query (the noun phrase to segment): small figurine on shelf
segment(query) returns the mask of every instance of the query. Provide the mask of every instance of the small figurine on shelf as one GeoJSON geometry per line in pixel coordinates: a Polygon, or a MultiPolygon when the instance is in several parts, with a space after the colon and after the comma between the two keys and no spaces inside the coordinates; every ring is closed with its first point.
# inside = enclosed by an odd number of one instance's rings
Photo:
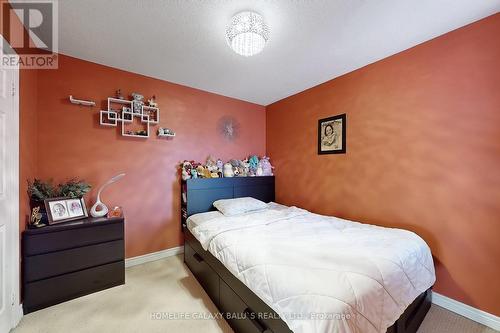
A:
{"type": "Polygon", "coordinates": [[[148,100],[148,105],[151,107],[155,107],[155,109],[158,105],[156,101],[156,98],[154,94],[151,99],[148,100]]]}
{"type": "Polygon", "coordinates": [[[160,127],[158,130],[158,135],[161,136],[175,136],[175,132],[172,130],[168,128],[164,128],[160,127]]]}
{"type": "Polygon", "coordinates": [[[108,212],[107,217],[110,218],[116,218],[123,217],[123,211],[122,207],[118,206],[115,206],[114,208],[109,211],[108,212]]]}
{"type": "Polygon", "coordinates": [[[229,163],[225,163],[223,167],[223,173],[224,177],[233,177],[234,175],[234,173],[232,165],[229,163]]]}
{"type": "Polygon", "coordinates": [[[133,113],[140,114],[142,113],[142,107],[144,104],[144,96],[140,94],[136,93],[132,93],[131,95],[133,99],[133,113]]]}
{"type": "Polygon", "coordinates": [[[30,222],[31,226],[39,228],[45,226],[45,224],[41,223],[42,217],[42,213],[40,213],[40,206],[39,206],[32,209],[32,213],[30,218],[30,222]]]}
{"type": "Polygon", "coordinates": [[[119,90],[116,90],[115,95],[116,98],[121,100],[125,99],[124,98],[121,92],[121,89],[117,89],[119,90]]]}
{"type": "Polygon", "coordinates": [[[261,174],[264,176],[273,176],[273,171],[274,167],[272,166],[270,162],[270,158],[264,155],[260,161],[260,164],[262,168],[263,173],[261,174]]]}

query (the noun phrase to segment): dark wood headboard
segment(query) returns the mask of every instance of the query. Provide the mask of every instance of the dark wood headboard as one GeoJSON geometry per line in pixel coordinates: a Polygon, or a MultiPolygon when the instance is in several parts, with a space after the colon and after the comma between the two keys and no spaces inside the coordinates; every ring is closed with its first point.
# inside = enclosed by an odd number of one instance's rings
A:
{"type": "Polygon", "coordinates": [[[243,197],[252,197],[265,202],[270,202],[275,200],[275,176],[263,176],[261,177],[243,177],[221,178],[204,178],[190,179],[182,183],[182,192],[181,202],[182,212],[181,223],[185,224],[186,219],[190,216],[197,213],[207,212],[215,209],[212,205],[214,201],[221,199],[227,199],[243,197]]]}

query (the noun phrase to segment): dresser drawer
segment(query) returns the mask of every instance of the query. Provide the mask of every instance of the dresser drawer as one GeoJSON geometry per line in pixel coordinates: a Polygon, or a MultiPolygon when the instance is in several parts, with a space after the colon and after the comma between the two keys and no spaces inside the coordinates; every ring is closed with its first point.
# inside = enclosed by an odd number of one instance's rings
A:
{"type": "Polygon", "coordinates": [[[124,240],[118,240],[109,242],[60,251],[25,257],[23,262],[24,268],[24,274],[25,282],[30,282],[63,274],[69,273],[88,268],[117,261],[124,260],[124,240]]]}
{"type": "Polygon", "coordinates": [[[118,262],[87,269],[80,271],[34,282],[25,284],[24,297],[23,305],[25,313],[31,312],[48,306],[56,304],[97,291],[125,283],[124,268],[124,261],[118,262]]]}
{"type": "Polygon", "coordinates": [[[268,328],[259,315],[251,310],[241,298],[221,279],[220,282],[220,309],[224,312],[225,318],[234,330],[239,333],[272,333],[272,330],[268,328]]]}
{"type": "Polygon", "coordinates": [[[63,250],[100,243],[116,240],[123,239],[124,231],[123,223],[111,223],[113,224],[98,225],[94,226],[60,231],[26,235],[23,239],[23,255],[28,256],[63,250]]]}
{"type": "Polygon", "coordinates": [[[186,264],[195,276],[196,278],[203,287],[214,303],[218,306],[219,300],[219,277],[215,271],[206,263],[204,259],[200,254],[193,250],[191,246],[185,243],[185,247],[184,258],[186,264]]]}

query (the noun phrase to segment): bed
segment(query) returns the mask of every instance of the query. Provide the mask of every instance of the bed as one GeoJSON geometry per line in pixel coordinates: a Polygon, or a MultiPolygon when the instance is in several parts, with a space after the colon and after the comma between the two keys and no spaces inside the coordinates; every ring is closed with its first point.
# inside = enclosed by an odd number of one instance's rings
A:
{"type": "Polygon", "coordinates": [[[378,227],[311,213],[301,209],[274,204],[274,177],[255,177],[251,178],[191,179],[182,184],[182,223],[185,236],[185,262],[215,304],[235,331],[241,333],[250,332],[387,332],[408,333],[416,331],[429,308],[432,295],[430,289],[435,279],[433,264],[428,247],[420,237],[408,231],[378,227]],[[267,209],[253,213],[229,218],[215,212],[212,203],[218,199],[252,197],[269,203],[267,209]],[[199,216],[211,215],[206,221],[200,221],[199,216]]]}

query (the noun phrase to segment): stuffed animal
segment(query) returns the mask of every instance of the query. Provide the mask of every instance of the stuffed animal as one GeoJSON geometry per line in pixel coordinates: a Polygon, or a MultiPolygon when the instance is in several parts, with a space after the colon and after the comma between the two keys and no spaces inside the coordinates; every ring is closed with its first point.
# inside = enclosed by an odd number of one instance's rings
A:
{"type": "Polygon", "coordinates": [[[242,172],[244,175],[245,176],[249,176],[249,170],[250,166],[248,160],[249,159],[244,159],[241,163],[242,172]]]}
{"type": "Polygon", "coordinates": [[[244,177],[248,176],[248,171],[245,166],[245,163],[241,160],[230,160],[232,161],[231,163],[236,174],[240,177],[244,177]]]}
{"type": "Polygon", "coordinates": [[[185,160],[181,165],[182,170],[181,175],[182,173],[182,179],[185,180],[190,179],[191,177],[192,162],[185,160]]]}
{"type": "Polygon", "coordinates": [[[274,167],[272,166],[270,162],[270,158],[266,156],[263,156],[259,163],[260,163],[263,172],[262,175],[265,176],[273,176],[273,171],[274,167]]]}
{"type": "Polygon", "coordinates": [[[217,159],[216,163],[218,176],[221,177],[223,176],[223,170],[224,164],[222,160],[221,159],[217,159]]]}
{"type": "Polygon", "coordinates": [[[224,177],[233,177],[234,175],[234,173],[232,165],[229,163],[225,163],[223,167],[223,173],[224,177]]]}
{"type": "Polygon", "coordinates": [[[235,159],[231,159],[228,163],[230,163],[233,169],[234,176],[239,176],[238,165],[239,167],[239,161],[235,159]]]}
{"type": "Polygon", "coordinates": [[[259,160],[257,156],[253,155],[254,156],[250,156],[248,160],[249,166],[249,175],[251,176],[255,176],[256,174],[259,162],[259,160]]]}
{"type": "Polygon", "coordinates": [[[207,168],[210,173],[217,173],[217,165],[215,160],[213,157],[209,156],[206,161],[205,166],[207,168]]]}
{"type": "Polygon", "coordinates": [[[260,162],[259,163],[255,173],[256,176],[263,176],[263,169],[260,162]]]}
{"type": "Polygon", "coordinates": [[[196,169],[192,168],[194,169],[191,169],[191,177],[194,179],[198,178],[198,174],[196,169]]]}
{"type": "Polygon", "coordinates": [[[209,170],[204,166],[200,164],[196,167],[197,174],[199,178],[211,178],[211,174],[209,170]]]}

